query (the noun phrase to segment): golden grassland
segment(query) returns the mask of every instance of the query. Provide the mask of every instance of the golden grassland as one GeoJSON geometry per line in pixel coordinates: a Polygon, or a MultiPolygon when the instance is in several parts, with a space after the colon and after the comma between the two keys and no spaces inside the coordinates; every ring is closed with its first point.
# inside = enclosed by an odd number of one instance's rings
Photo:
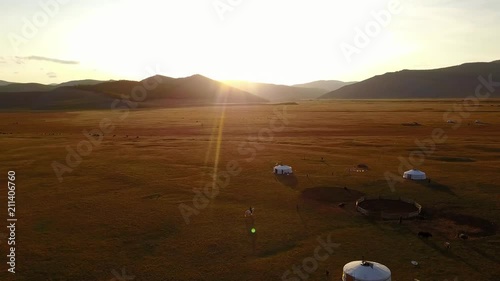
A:
{"type": "Polygon", "coordinates": [[[269,125],[278,112],[283,112],[283,106],[272,105],[196,107],[130,111],[129,115],[108,111],[47,112],[0,112],[0,141],[1,152],[0,171],[3,175],[0,199],[5,207],[7,171],[14,170],[17,175],[17,262],[15,275],[6,272],[7,240],[1,240],[2,280],[117,280],[112,271],[121,272],[122,268],[136,280],[280,280],[283,273],[314,254],[318,237],[328,237],[340,245],[307,280],[325,280],[325,271],[329,270],[332,280],[339,280],[344,263],[363,257],[383,263],[392,270],[393,280],[500,280],[500,237],[494,230],[499,221],[500,101],[491,100],[482,103],[455,129],[443,119],[443,114],[462,102],[450,100],[392,101],[306,101],[287,106],[288,122],[280,132],[269,125]],[[399,222],[369,219],[354,210],[354,200],[348,196],[319,201],[305,199],[300,193],[309,187],[345,187],[362,194],[402,196],[413,199],[422,205],[428,219],[399,222]],[[432,185],[413,182],[399,182],[391,190],[384,176],[387,171],[396,174],[401,161],[418,148],[414,141],[429,139],[434,128],[443,128],[447,139],[425,158],[420,166],[432,180],[432,185]],[[229,178],[229,184],[197,215],[190,216],[190,223],[186,224],[178,208],[181,203],[193,206],[194,188],[201,188],[211,182],[214,165],[218,161],[218,172],[224,172],[229,161],[237,162],[242,172],[229,178]],[[104,118],[112,120],[114,128],[73,171],[63,174],[63,183],[59,182],[51,165],[55,161],[66,164],[66,145],[76,149],[79,142],[88,139],[81,131],[96,129],[104,118]],[[296,177],[290,181],[275,179],[271,169],[277,161],[293,166],[296,177]],[[243,212],[250,206],[255,207],[255,234],[250,234],[243,212]],[[346,171],[360,162],[369,165],[369,172],[359,173],[346,171]],[[461,230],[480,234],[468,240],[460,240],[454,236],[461,230]],[[434,236],[426,241],[416,236],[417,231],[430,231],[434,236]],[[406,122],[418,122],[422,126],[401,126],[406,122]],[[442,244],[451,241],[451,249],[446,250],[442,244]],[[420,262],[418,267],[411,266],[412,259],[420,262]],[[338,202],[346,202],[345,208],[338,208],[338,202]],[[472,123],[477,119],[485,123],[480,125],[472,123]],[[272,139],[267,133],[273,128],[272,139]]]}

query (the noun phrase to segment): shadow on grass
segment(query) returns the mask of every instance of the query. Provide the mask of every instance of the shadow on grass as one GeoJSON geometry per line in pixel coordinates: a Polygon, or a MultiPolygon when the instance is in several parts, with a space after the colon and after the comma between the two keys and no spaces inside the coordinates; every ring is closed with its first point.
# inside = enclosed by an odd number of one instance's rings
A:
{"type": "Polygon", "coordinates": [[[479,217],[464,214],[447,212],[448,213],[441,213],[439,216],[446,219],[451,220],[457,225],[462,226],[470,226],[476,229],[476,231],[470,232],[463,230],[458,231],[463,232],[468,234],[468,236],[473,237],[483,237],[495,235],[497,231],[497,226],[493,223],[486,219],[479,217]]]}
{"type": "Polygon", "coordinates": [[[451,250],[447,250],[438,246],[433,242],[428,239],[420,239],[421,241],[438,252],[444,256],[457,260],[458,260],[462,262],[477,272],[481,272],[481,269],[480,269],[474,265],[467,261],[469,260],[453,253],[451,250]]]}
{"type": "Polygon", "coordinates": [[[298,181],[297,177],[293,174],[275,174],[275,179],[283,185],[290,187],[295,187],[298,185],[298,181]]]}
{"type": "Polygon", "coordinates": [[[467,265],[475,271],[477,272],[481,272],[481,269],[480,269],[469,262],[467,261],[469,260],[453,253],[453,251],[439,246],[433,241],[432,242],[432,238],[429,239],[423,238],[418,239],[425,244],[441,254],[442,255],[462,262],[467,265]]]}
{"type": "Polygon", "coordinates": [[[457,197],[457,194],[452,191],[449,186],[442,184],[433,180],[423,180],[414,181],[414,182],[420,185],[428,187],[429,189],[441,192],[444,192],[457,197]]]}

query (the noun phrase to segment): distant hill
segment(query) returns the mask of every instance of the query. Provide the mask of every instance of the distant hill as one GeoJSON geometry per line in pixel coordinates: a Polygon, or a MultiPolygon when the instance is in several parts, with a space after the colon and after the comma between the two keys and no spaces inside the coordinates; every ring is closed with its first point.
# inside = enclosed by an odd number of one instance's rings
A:
{"type": "MultiPolygon", "coordinates": [[[[463,98],[473,94],[479,82],[478,78],[480,75],[486,78],[491,74],[493,81],[500,81],[500,61],[490,62],[468,63],[456,66],[429,70],[405,70],[378,75],[366,80],[351,85],[345,86],[337,90],[328,93],[320,97],[322,99],[330,99],[334,98],[347,99],[409,99],[432,98],[463,98]]],[[[500,98],[500,91],[495,91],[493,95],[500,98]]]]}
{"type": "MultiPolygon", "coordinates": [[[[94,85],[99,84],[104,82],[106,81],[97,80],[88,79],[84,80],[78,80],[70,81],[55,85],[58,87],[76,86],[81,85],[94,85]]],[[[109,80],[112,81],[114,80],[109,80]]]]}
{"type": "Polygon", "coordinates": [[[85,80],[80,80],[70,81],[59,84],[52,84],[48,85],[37,83],[21,83],[9,82],[0,80],[0,92],[27,92],[48,91],[53,90],[60,87],[72,86],[83,85],[93,85],[105,82],[103,81],[87,79],[85,80]]]}
{"type": "Polygon", "coordinates": [[[0,87],[0,92],[28,92],[45,91],[49,91],[54,89],[58,86],[40,84],[38,83],[13,83],[1,86],[0,87]]]}
{"type": "Polygon", "coordinates": [[[258,103],[267,102],[267,99],[262,98],[252,94],[208,78],[201,75],[193,75],[193,76],[182,78],[174,78],[162,76],[156,76],[148,78],[139,82],[133,81],[119,81],[107,82],[91,86],[78,86],[77,88],[84,90],[105,93],[112,96],[116,96],[120,94],[130,95],[134,87],[143,85],[143,83],[149,81],[153,84],[158,83],[156,87],[148,91],[147,96],[148,101],[143,104],[150,106],[158,106],[165,105],[169,102],[179,103],[179,102],[212,104],[217,103],[258,103]]]}
{"type": "Polygon", "coordinates": [[[116,81],[108,81],[93,85],[77,85],[68,88],[71,88],[85,91],[98,93],[103,94],[107,96],[114,97],[118,97],[123,94],[124,95],[129,95],[134,87],[140,86],[140,82],[136,81],[126,80],[120,80],[116,81]]]}
{"type": "Polygon", "coordinates": [[[189,77],[176,79],[163,76],[154,76],[141,81],[129,81],[125,80],[104,82],[93,85],[83,85],[59,87],[46,91],[0,92],[0,109],[32,109],[36,110],[49,109],[109,109],[114,100],[123,96],[130,96],[134,88],[148,82],[153,86],[156,81],[161,81],[157,86],[147,92],[147,97],[145,101],[140,102],[139,107],[164,107],[188,105],[205,105],[223,103],[263,103],[267,100],[200,75],[194,75],[189,77]]]}
{"type": "Polygon", "coordinates": [[[4,86],[12,83],[13,82],[9,82],[1,80],[0,81],[0,86],[4,86]]]}
{"type": "Polygon", "coordinates": [[[357,82],[346,82],[335,80],[317,80],[319,81],[315,81],[307,83],[292,85],[293,87],[310,88],[324,89],[327,92],[333,91],[338,89],[344,86],[349,85],[356,83],[357,82]]]}
{"type": "Polygon", "coordinates": [[[229,85],[242,90],[249,92],[258,96],[265,99],[275,102],[294,101],[306,99],[315,99],[328,92],[328,90],[315,88],[299,87],[272,84],[251,82],[245,81],[224,81],[225,84],[229,85]]]}
{"type": "Polygon", "coordinates": [[[97,93],[90,92],[68,87],[62,87],[49,91],[27,92],[20,92],[0,93],[0,109],[7,109],[11,110],[20,109],[43,110],[66,109],[109,109],[114,98],[97,93]]]}

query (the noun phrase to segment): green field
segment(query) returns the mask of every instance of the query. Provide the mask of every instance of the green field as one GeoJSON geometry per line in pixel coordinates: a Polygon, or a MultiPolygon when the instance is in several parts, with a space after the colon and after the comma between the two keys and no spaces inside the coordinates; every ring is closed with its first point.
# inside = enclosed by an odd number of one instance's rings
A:
{"type": "MultiPolygon", "coordinates": [[[[16,258],[16,275],[6,273],[6,227],[1,232],[1,280],[121,280],[115,276],[125,267],[129,280],[282,280],[282,275],[314,254],[319,237],[341,244],[307,276],[307,280],[326,280],[325,271],[329,270],[331,280],[339,280],[344,264],[362,257],[382,263],[391,269],[393,280],[500,280],[499,194],[500,148],[500,100],[487,100],[475,107],[460,108],[461,100],[433,100],[411,101],[382,100],[378,101],[305,101],[295,105],[272,105],[197,107],[131,111],[127,114],[109,111],[43,112],[0,112],[1,177],[0,200],[5,207],[7,171],[16,171],[16,258]],[[353,198],[338,191],[344,186],[358,194],[402,196],[413,199],[422,205],[425,220],[385,221],[365,217],[355,211],[353,198]],[[192,206],[197,193],[212,182],[214,171],[223,184],[214,198],[186,223],[178,206],[192,206]],[[412,161],[432,179],[431,184],[398,180],[392,187],[385,178],[388,172],[400,176],[399,164],[412,161]],[[313,200],[302,197],[302,191],[315,187],[331,187],[331,198],[313,200]],[[275,178],[271,170],[277,161],[294,167],[294,176],[275,178]],[[251,206],[255,208],[254,225],[257,233],[250,233],[251,223],[243,214],[251,206]],[[409,158],[418,148],[416,141],[428,145],[424,158],[409,158]],[[347,171],[359,163],[368,164],[369,170],[363,173],[347,171]],[[442,129],[441,143],[429,141],[436,129],[442,129]],[[419,231],[430,231],[434,236],[427,240],[416,237],[419,231]],[[89,136],[101,127],[109,131],[103,136],[89,136]],[[68,148],[87,152],[79,160],[68,148]],[[468,241],[455,238],[461,230],[469,234],[468,241]],[[89,137],[96,141],[90,153],[86,141],[89,137]],[[55,160],[62,175],[60,183],[54,169],[55,160]],[[454,119],[463,123],[447,124],[446,119],[454,119]],[[421,126],[402,126],[417,121],[421,126]],[[443,244],[447,241],[452,245],[448,251],[443,244]],[[446,112],[455,108],[455,113],[444,116],[446,112]],[[411,263],[412,259],[420,263],[416,268],[411,263]],[[346,203],[344,208],[337,207],[340,202],[346,203]]],[[[303,280],[297,275],[289,275],[289,280],[303,280]]],[[[402,164],[403,171],[412,167],[402,164]]]]}

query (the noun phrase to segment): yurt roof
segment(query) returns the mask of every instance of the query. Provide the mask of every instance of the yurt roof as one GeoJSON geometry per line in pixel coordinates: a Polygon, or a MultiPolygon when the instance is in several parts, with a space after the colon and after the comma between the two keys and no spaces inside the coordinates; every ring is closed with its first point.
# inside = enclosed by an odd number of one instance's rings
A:
{"type": "Polygon", "coordinates": [[[408,171],[406,171],[406,173],[415,174],[425,174],[425,173],[417,169],[412,169],[408,171]]]}
{"type": "Polygon", "coordinates": [[[371,261],[353,261],[348,263],[344,266],[343,271],[347,274],[354,277],[356,280],[377,281],[385,281],[391,277],[391,272],[388,267],[379,263],[371,261]]]}

